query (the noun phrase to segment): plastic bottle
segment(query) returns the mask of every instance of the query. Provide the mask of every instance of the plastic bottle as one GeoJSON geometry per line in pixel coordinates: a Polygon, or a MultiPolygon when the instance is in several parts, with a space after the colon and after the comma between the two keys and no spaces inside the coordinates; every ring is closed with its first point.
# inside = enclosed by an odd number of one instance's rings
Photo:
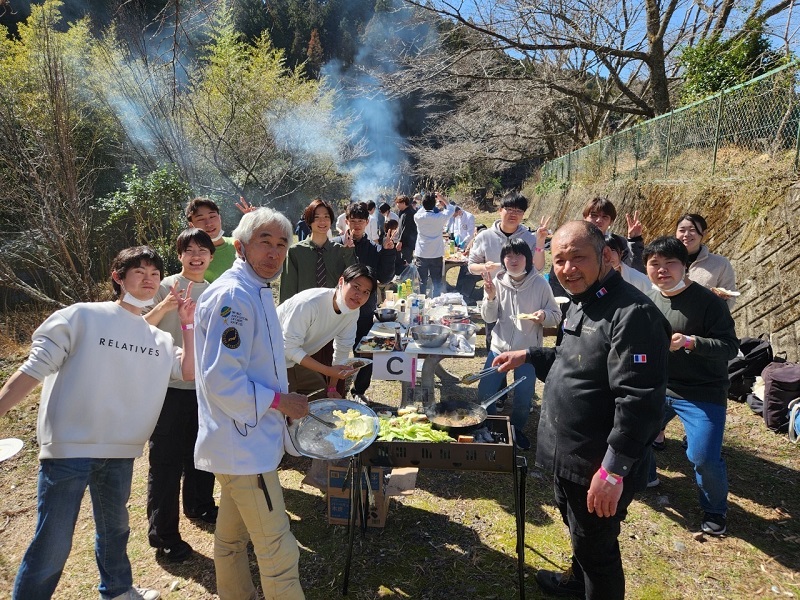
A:
{"type": "Polygon", "coordinates": [[[402,325],[407,326],[409,325],[408,314],[406,310],[406,300],[401,300],[399,307],[398,320],[402,325]]]}
{"type": "Polygon", "coordinates": [[[418,294],[421,293],[421,284],[420,279],[418,274],[415,274],[414,278],[408,280],[409,283],[410,293],[418,294]]]}
{"type": "Polygon", "coordinates": [[[420,302],[418,294],[413,294],[411,298],[409,317],[409,322],[412,326],[421,324],[420,302]]]}

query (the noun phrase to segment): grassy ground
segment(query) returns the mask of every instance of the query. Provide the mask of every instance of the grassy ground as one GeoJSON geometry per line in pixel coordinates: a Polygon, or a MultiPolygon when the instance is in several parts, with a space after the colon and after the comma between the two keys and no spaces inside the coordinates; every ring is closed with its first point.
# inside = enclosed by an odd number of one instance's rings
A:
{"type": "MultiPolygon", "coordinates": [[[[658,455],[661,486],[643,494],[632,504],[620,538],[627,577],[629,598],[652,599],[716,598],[733,599],[800,597],[800,511],[797,447],[769,432],[745,405],[730,404],[724,451],[730,478],[729,535],[714,540],[697,534],[701,512],[696,501],[693,474],[680,446],[681,428],[675,421],[669,426],[667,449],[658,455]]],[[[500,600],[517,597],[514,510],[511,476],[498,474],[422,470],[412,495],[392,499],[386,527],[356,537],[348,597],[355,599],[434,599],[460,597],[500,600]]],[[[10,587],[35,525],[37,452],[35,436],[37,393],[0,419],[0,438],[15,436],[26,442],[22,453],[0,464],[0,600],[10,597],[10,587]]],[[[327,525],[322,493],[299,483],[309,462],[304,459],[286,459],[280,473],[294,532],[301,546],[301,580],[309,600],[340,596],[347,541],[345,527],[327,525]]],[[[147,543],[145,507],[147,456],[137,460],[130,509],[132,533],[128,549],[137,584],[158,588],[168,600],[217,598],[212,557],[212,528],[183,520],[181,533],[197,552],[193,559],[181,565],[159,564],[147,543]]],[[[532,452],[525,453],[531,466],[527,481],[525,525],[526,598],[542,598],[532,576],[537,568],[564,568],[569,559],[569,543],[553,501],[549,479],[533,465],[532,452]]],[[[93,522],[87,497],[77,525],[72,552],[55,596],[67,600],[96,597],[97,571],[93,554],[93,522]]],[[[4,381],[25,356],[26,347],[8,343],[0,347],[0,381],[4,381]]],[[[478,370],[485,360],[484,339],[480,335],[475,359],[447,359],[443,365],[458,376],[478,370]]],[[[399,406],[399,383],[374,381],[369,395],[388,406],[399,406]]],[[[475,386],[437,383],[437,396],[475,399],[475,386]]],[[[525,431],[534,442],[538,413],[535,408],[525,431]]]]}
{"type": "MultiPolygon", "coordinates": [[[[680,426],[670,425],[667,449],[659,455],[661,486],[634,501],[621,535],[630,598],[761,598],[800,596],[800,526],[794,517],[800,509],[796,449],[784,437],[770,434],[744,405],[730,405],[725,450],[731,485],[730,534],[719,540],[695,536],[701,515],[696,501],[691,470],[680,447],[680,426]]],[[[348,597],[356,599],[389,598],[437,599],[448,596],[504,599],[516,597],[512,480],[509,475],[422,470],[413,495],[392,499],[386,527],[356,538],[348,597]]],[[[36,440],[35,435],[36,397],[32,397],[0,421],[0,437],[17,436],[26,443],[23,452],[0,465],[0,598],[6,598],[22,555],[32,535],[35,517],[36,440]]],[[[280,472],[295,533],[301,546],[301,578],[309,600],[339,595],[346,550],[346,528],[327,525],[321,492],[300,484],[307,460],[286,459],[280,472]]],[[[145,506],[147,458],[137,460],[130,508],[132,529],[129,551],[137,582],[161,589],[170,600],[215,598],[211,529],[184,520],[181,532],[198,553],[191,561],[180,565],[159,564],[147,544],[145,506]]],[[[559,520],[547,478],[533,467],[526,483],[526,597],[541,598],[532,576],[536,568],[562,568],[570,554],[564,526],[559,520]]],[[[97,578],[92,549],[93,524],[87,498],[76,529],[73,550],[55,597],[66,599],[94,597],[97,578]]],[[[371,393],[392,407],[399,404],[398,383],[375,382],[371,393]]],[[[446,360],[448,370],[463,375],[481,367],[485,350],[472,360],[446,360]]],[[[452,384],[438,390],[448,397],[475,398],[475,388],[452,384]]],[[[533,439],[539,411],[534,411],[526,430],[533,439]]]]}

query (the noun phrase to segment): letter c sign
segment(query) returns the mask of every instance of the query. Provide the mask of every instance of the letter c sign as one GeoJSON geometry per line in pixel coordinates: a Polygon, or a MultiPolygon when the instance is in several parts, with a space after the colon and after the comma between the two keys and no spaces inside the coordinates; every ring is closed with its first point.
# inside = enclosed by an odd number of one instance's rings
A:
{"type": "Polygon", "coordinates": [[[413,356],[402,352],[380,352],[373,355],[373,379],[401,381],[412,382],[413,356]]]}

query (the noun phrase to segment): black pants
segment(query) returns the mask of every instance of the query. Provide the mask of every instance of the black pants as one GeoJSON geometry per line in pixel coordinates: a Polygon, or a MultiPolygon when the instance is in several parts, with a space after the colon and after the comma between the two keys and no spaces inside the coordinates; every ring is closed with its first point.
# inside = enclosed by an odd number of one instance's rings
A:
{"type": "MultiPolygon", "coordinates": [[[[365,394],[371,383],[371,378],[373,369],[371,363],[358,371],[355,376],[352,385],[351,394],[365,394]]],[[[354,357],[357,353],[355,351],[360,344],[361,339],[370,331],[373,323],[373,314],[370,310],[368,314],[360,315],[358,321],[354,347],[353,345],[354,357]]]]}
{"type": "Polygon", "coordinates": [[[621,523],[625,518],[628,507],[634,496],[634,485],[624,486],[615,517],[599,517],[594,513],[588,513],[587,500],[588,487],[580,485],[563,478],[555,477],[554,482],[555,499],[565,523],[569,529],[573,551],[572,568],[576,578],[585,580],[587,600],[625,600],[625,581],[618,539],[621,523]]]}
{"type": "Polygon", "coordinates": [[[183,512],[188,515],[199,515],[215,506],[213,495],[214,474],[196,469],[194,465],[194,450],[198,429],[198,410],[195,390],[168,388],[159,418],[149,443],[149,463],[147,509],[149,524],[149,544],[154,547],[170,547],[181,541],[179,529],[179,498],[181,491],[181,479],[183,476],[183,512]]]}

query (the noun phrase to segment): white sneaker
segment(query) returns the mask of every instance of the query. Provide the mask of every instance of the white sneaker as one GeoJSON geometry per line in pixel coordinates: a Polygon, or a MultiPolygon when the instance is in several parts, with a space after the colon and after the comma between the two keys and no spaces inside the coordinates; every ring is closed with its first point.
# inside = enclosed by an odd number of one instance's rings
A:
{"type": "Polygon", "coordinates": [[[151,589],[141,588],[135,586],[126,592],[113,598],[112,600],[158,600],[160,597],[160,592],[151,589]]]}

